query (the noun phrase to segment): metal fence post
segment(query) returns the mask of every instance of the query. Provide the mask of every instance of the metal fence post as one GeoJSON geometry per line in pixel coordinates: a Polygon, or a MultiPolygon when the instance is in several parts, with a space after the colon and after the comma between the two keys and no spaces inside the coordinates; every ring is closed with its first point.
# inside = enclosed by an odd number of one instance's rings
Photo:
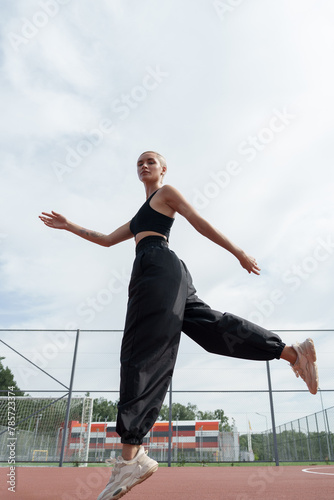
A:
{"type": "Polygon", "coordinates": [[[329,461],[331,461],[332,460],[333,452],[331,437],[331,433],[329,425],[327,410],[323,410],[325,411],[325,414],[327,425],[328,434],[327,435],[329,439],[329,461]]]}
{"type": "Polygon", "coordinates": [[[321,437],[320,437],[318,421],[317,417],[317,413],[315,413],[315,420],[317,432],[318,441],[319,451],[319,456],[318,460],[322,461],[323,459],[322,447],[321,442],[321,437]]]}
{"type": "Polygon", "coordinates": [[[323,400],[322,396],[322,392],[320,388],[319,389],[323,416],[325,429],[327,446],[328,454],[328,459],[330,462],[331,458],[331,453],[329,437],[329,430],[327,414],[326,410],[324,408],[323,400]]]}
{"type": "Polygon", "coordinates": [[[172,444],[172,378],[171,378],[169,390],[169,425],[168,444],[168,467],[171,467],[172,444]]]}
{"type": "Polygon", "coordinates": [[[309,427],[308,418],[306,415],[307,436],[307,442],[308,452],[309,460],[311,460],[312,440],[311,442],[310,438],[310,434],[309,427]]]}
{"type": "Polygon", "coordinates": [[[80,330],[78,329],[76,333],[76,338],[73,357],[71,376],[69,389],[67,406],[64,427],[60,457],[59,463],[59,467],[62,467],[63,463],[65,448],[68,432],[67,434],[69,420],[70,408],[72,396],[73,382],[74,381],[75,369],[77,354],[80,330]]]}
{"type": "MultiPolygon", "coordinates": [[[[303,462],[304,460],[304,446],[302,438],[302,434],[300,424],[300,419],[298,419],[298,429],[300,442],[301,454],[302,455],[301,458],[303,462]]],[[[298,459],[300,459],[299,454],[298,455],[298,459]]]]}
{"type": "Polygon", "coordinates": [[[278,451],[277,440],[276,429],[275,420],[274,409],[272,391],[271,379],[270,372],[269,361],[266,361],[267,371],[268,384],[271,414],[272,424],[273,434],[274,446],[274,450],[276,466],[279,466],[279,460],[278,451]]]}

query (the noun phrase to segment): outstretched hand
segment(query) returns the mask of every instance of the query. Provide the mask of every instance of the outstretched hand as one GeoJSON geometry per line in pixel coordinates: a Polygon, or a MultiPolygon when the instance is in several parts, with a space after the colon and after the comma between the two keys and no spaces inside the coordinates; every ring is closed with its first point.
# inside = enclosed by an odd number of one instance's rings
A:
{"type": "Polygon", "coordinates": [[[68,224],[68,220],[62,215],[53,211],[50,212],[52,213],[48,213],[42,212],[43,213],[39,217],[45,225],[52,228],[61,229],[66,229],[68,224]]]}
{"type": "Polygon", "coordinates": [[[245,269],[250,273],[253,273],[257,275],[260,275],[260,269],[257,264],[256,259],[244,253],[243,253],[241,257],[239,259],[241,266],[245,269]]]}

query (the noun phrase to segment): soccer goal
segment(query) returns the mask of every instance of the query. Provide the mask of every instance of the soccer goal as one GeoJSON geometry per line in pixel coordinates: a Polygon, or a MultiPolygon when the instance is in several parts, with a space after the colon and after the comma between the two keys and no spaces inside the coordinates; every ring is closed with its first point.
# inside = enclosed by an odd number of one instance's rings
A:
{"type": "Polygon", "coordinates": [[[46,462],[48,458],[48,450],[33,450],[32,461],[44,461],[46,462]]]}
{"type": "Polygon", "coordinates": [[[0,462],[7,462],[9,455],[8,438],[15,440],[15,462],[59,462],[63,440],[65,443],[64,462],[88,462],[88,456],[93,403],[93,399],[88,397],[72,397],[70,405],[68,427],[64,428],[68,399],[64,398],[15,397],[15,405],[6,397],[0,397],[0,462]],[[15,412],[15,425],[14,434],[8,435],[8,420],[9,408],[15,412]]]}

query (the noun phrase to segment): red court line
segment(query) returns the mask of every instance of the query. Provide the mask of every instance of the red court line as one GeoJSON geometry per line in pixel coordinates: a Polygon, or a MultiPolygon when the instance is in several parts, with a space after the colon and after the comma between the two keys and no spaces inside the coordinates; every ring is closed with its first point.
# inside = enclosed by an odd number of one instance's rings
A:
{"type": "MultiPolygon", "coordinates": [[[[279,467],[186,467],[160,468],[151,478],[132,489],[124,498],[128,500],[269,500],[321,500],[334,498],[334,476],[327,475],[305,474],[303,466],[279,467]]],[[[93,468],[80,468],[16,467],[16,493],[8,492],[6,482],[9,469],[5,467],[0,469],[0,499],[6,500],[95,500],[104,487],[110,476],[110,469],[101,467],[93,468]]],[[[321,465],[321,472],[326,472],[326,467],[321,465]]]]}

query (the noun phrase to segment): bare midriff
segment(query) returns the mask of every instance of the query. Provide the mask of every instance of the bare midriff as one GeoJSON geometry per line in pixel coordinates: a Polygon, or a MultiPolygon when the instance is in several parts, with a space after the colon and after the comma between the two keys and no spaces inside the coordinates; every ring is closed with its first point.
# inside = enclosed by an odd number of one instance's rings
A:
{"type": "Polygon", "coordinates": [[[148,236],[160,236],[164,238],[167,242],[167,237],[164,235],[160,233],[152,231],[143,231],[141,232],[140,232],[136,235],[135,240],[136,244],[137,244],[144,238],[148,236]]]}

